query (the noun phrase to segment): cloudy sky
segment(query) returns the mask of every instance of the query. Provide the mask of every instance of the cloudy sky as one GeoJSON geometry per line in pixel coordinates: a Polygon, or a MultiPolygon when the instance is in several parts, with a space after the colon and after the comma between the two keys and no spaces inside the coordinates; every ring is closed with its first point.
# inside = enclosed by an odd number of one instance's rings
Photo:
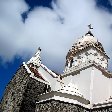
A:
{"type": "Polygon", "coordinates": [[[0,99],[5,87],[11,78],[23,61],[28,61],[33,54],[37,51],[38,47],[41,47],[42,51],[41,55],[42,63],[49,67],[51,69],[59,73],[62,73],[65,63],[65,58],[68,51],[76,40],[85,34],[88,30],[87,24],[92,24],[94,36],[102,43],[106,52],[110,58],[109,65],[109,70],[112,70],[112,43],[112,0],[0,0],[0,99]]]}

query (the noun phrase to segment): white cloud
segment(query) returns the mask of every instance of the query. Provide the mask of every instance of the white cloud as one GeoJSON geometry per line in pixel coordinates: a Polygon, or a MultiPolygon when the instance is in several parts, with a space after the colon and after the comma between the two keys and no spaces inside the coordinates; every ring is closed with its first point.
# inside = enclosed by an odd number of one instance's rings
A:
{"type": "Polygon", "coordinates": [[[0,0],[0,56],[2,56],[5,61],[11,60],[17,53],[19,48],[20,48],[21,44],[19,43],[18,43],[20,39],[22,40],[22,37],[21,39],[20,37],[20,33],[21,35],[24,29],[24,25],[22,21],[21,15],[24,11],[28,10],[28,6],[21,0],[0,0]]]}
{"type": "Polygon", "coordinates": [[[64,66],[65,60],[66,55],[69,49],[76,40],[87,32],[87,25],[91,23],[92,24],[94,28],[93,32],[94,34],[102,43],[107,52],[107,54],[111,56],[112,52],[112,44],[111,46],[112,38],[111,39],[112,31],[111,27],[112,21],[112,14],[109,13],[103,10],[97,8],[94,1],[92,0],[58,0],[54,3],[55,2],[52,3],[53,9],[51,9],[43,7],[37,7],[28,14],[28,17],[24,24],[22,21],[21,13],[29,9],[26,3],[22,0],[9,0],[7,3],[7,0],[1,0],[0,3],[0,46],[1,50],[0,52],[0,56],[2,56],[5,61],[8,61],[12,59],[15,55],[19,55],[23,57],[28,55],[29,53],[33,54],[39,46],[42,48],[42,59],[43,63],[47,64],[51,69],[54,69],[58,71],[58,69],[62,71],[62,67],[64,66]]]}

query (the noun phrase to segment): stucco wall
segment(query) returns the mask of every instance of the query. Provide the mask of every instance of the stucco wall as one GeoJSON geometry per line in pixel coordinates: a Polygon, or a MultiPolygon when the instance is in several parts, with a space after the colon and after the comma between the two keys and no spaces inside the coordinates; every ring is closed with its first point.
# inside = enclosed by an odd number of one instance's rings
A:
{"type": "Polygon", "coordinates": [[[110,84],[111,79],[108,78],[102,74],[102,72],[95,68],[94,69],[94,74],[93,78],[94,76],[93,82],[93,86],[92,95],[93,93],[92,98],[92,102],[94,103],[103,102],[109,99],[109,93],[110,95],[109,91],[109,87],[111,87],[111,82],[110,84]]]}
{"type": "Polygon", "coordinates": [[[63,81],[65,85],[67,85],[72,81],[73,84],[77,85],[78,88],[81,93],[83,94],[84,98],[88,99],[89,101],[90,97],[90,88],[91,74],[92,68],[90,68],[92,67],[88,68],[84,70],[83,70],[79,72],[81,73],[77,74],[74,73],[72,77],[72,75],[70,76],[64,77],[63,81]]]}
{"type": "Polygon", "coordinates": [[[38,69],[38,72],[43,76],[46,81],[48,81],[51,86],[51,89],[54,90],[55,90],[56,80],[56,78],[53,78],[51,74],[50,74],[41,67],[38,69]]]}

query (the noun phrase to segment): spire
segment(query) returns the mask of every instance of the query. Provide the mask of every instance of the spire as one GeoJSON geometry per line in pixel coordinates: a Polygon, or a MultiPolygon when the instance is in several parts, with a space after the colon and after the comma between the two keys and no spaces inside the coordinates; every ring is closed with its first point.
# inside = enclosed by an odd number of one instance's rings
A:
{"type": "Polygon", "coordinates": [[[37,56],[40,56],[41,50],[40,46],[35,54],[35,58],[37,56]]]}
{"type": "Polygon", "coordinates": [[[41,51],[40,46],[37,51],[33,57],[27,62],[27,64],[31,64],[30,63],[37,67],[40,67],[41,63],[41,59],[40,55],[41,51]]]}

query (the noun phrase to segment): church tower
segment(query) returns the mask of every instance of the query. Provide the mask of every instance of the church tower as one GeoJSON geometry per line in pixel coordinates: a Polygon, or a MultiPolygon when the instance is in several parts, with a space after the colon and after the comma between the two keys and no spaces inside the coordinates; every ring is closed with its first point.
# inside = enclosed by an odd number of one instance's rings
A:
{"type": "Polygon", "coordinates": [[[87,25],[89,26],[89,31],[83,36],[79,39],[78,39],[76,43],[74,43],[72,47],[68,52],[66,56],[66,61],[64,73],[62,76],[63,76],[63,80],[65,84],[66,84],[72,80],[72,84],[77,86],[78,90],[80,90],[81,94],[82,94],[83,98],[89,100],[88,108],[94,108],[95,105],[100,104],[100,105],[105,103],[103,102],[110,102],[112,94],[112,72],[111,74],[108,70],[108,60],[109,58],[106,53],[102,45],[98,40],[93,34],[91,31],[92,28],[91,25],[87,25]]]}
{"type": "Polygon", "coordinates": [[[84,64],[94,63],[95,64],[98,66],[101,66],[102,68],[107,70],[108,64],[108,60],[109,58],[105,52],[103,47],[101,43],[96,39],[98,38],[95,38],[91,31],[91,30],[92,29],[90,25],[89,30],[82,38],[80,38],[75,44],[74,43],[72,47],[67,54],[66,58],[65,73],[69,70],[73,68],[73,67],[77,67],[77,66],[79,67],[83,65],[84,64]]]}

